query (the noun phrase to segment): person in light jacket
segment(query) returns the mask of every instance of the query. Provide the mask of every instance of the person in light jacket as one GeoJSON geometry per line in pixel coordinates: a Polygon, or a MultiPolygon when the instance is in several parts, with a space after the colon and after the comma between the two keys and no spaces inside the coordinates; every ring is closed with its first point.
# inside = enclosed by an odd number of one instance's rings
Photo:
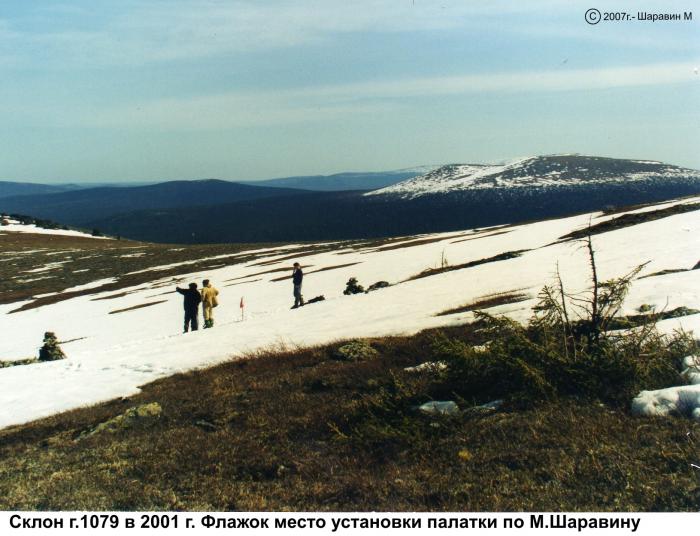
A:
{"type": "Polygon", "coordinates": [[[202,284],[201,297],[204,320],[204,328],[210,328],[214,326],[213,309],[218,305],[218,301],[217,297],[219,292],[211,285],[209,280],[205,279],[202,284]]]}

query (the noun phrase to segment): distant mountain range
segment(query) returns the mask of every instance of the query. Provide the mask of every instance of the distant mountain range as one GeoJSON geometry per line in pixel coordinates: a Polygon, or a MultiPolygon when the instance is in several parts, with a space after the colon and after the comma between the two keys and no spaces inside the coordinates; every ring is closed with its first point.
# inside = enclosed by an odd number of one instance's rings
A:
{"type": "Polygon", "coordinates": [[[432,171],[440,166],[422,166],[413,168],[382,172],[348,172],[329,175],[292,177],[255,181],[243,181],[244,184],[301,189],[317,191],[373,190],[386,187],[397,183],[432,171]]]}
{"type": "Polygon", "coordinates": [[[91,226],[91,222],[115,215],[137,210],[168,209],[183,207],[195,207],[242,201],[250,201],[270,197],[306,194],[306,191],[300,190],[255,186],[210,179],[198,181],[173,181],[144,186],[103,187],[74,190],[55,193],[6,197],[0,199],[0,210],[7,213],[24,214],[52,220],[69,225],[82,226],[91,226]]]}
{"type": "MultiPolygon", "coordinates": [[[[159,242],[244,242],[322,240],[392,236],[463,229],[561,216],[611,207],[652,202],[700,193],[700,172],[652,161],[616,159],[575,155],[552,155],[526,158],[500,165],[462,164],[447,165],[372,191],[310,191],[300,188],[282,188],[279,181],[276,187],[211,180],[201,181],[180,181],[128,188],[99,188],[0,199],[0,211],[34,216],[130,238],[159,242]]],[[[297,185],[309,185],[311,179],[322,182],[328,178],[299,177],[297,185]]],[[[352,174],[340,174],[352,182],[352,174]]]]}
{"type": "Polygon", "coordinates": [[[0,181],[0,198],[24,195],[49,194],[70,191],[79,187],[75,185],[55,185],[35,183],[30,183],[6,181],[0,181]]]}
{"type": "Polygon", "coordinates": [[[407,169],[379,172],[347,172],[328,175],[298,176],[251,181],[251,180],[224,181],[215,179],[201,179],[185,181],[152,181],[121,183],[113,183],[107,182],[52,184],[26,182],[0,181],[0,198],[29,195],[48,194],[79,190],[84,190],[98,188],[129,188],[162,184],[169,182],[182,183],[186,182],[213,181],[242,184],[250,186],[261,186],[279,188],[323,191],[372,190],[385,187],[428,172],[438,168],[440,166],[421,166],[407,169]]]}

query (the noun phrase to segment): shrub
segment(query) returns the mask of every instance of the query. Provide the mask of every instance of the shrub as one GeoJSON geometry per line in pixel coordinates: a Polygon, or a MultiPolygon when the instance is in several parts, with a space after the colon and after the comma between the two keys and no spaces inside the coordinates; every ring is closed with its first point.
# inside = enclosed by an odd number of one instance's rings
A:
{"type": "Polygon", "coordinates": [[[369,344],[362,340],[353,340],[343,345],[333,352],[333,357],[338,360],[357,361],[363,361],[377,357],[380,354],[369,344]]]}
{"type": "Polygon", "coordinates": [[[593,248],[589,237],[587,241],[591,271],[591,288],[588,297],[568,295],[559,275],[556,286],[545,286],[541,292],[532,318],[526,326],[505,318],[498,318],[479,311],[476,316],[485,337],[491,341],[485,351],[447,338],[437,338],[433,345],[434,358],[448,362],[448,369],[435,389],[439,392],[450,392],[474,402],[505,398],[518,407],[560,396],[572,396],[603,400],[610,403],[625,404],[640,390],[661,388],[679,382],[679,360],[692,351],[695,343],[686,332],[664,337],[656,328],[654,315],[649,315],[648,321],[624,332],[611,332],[611,328],[620,326],[617,316],[633,279],[644,266],[639,266],[622,277],[603,282],[598,281],[593,248]]]}
{"type": "Polygon", "coordinates": [[[679,381],[678,363],[680,358],[693,350],[694,342],[687,334],[678,333],[670,337],[663,336],[654,329],[642,335],[637,331],[614,337],[605,335],[590,353],[584,340],[576,353],[566,352],[563,342],[543,336],[542,325],[522,326],[507,319],[493,317],[484,313],[477,313],[484,330],[493,339],[486,350],[479,350],[464,343],[446,338],[436,340],[433,347],[434,357],[446,362],[448,367],[436,388],[436,394],[452,393],[475,403],[506,397],[515,407],[528,406],[537,401],[552,399],[559,396],[572,396],[602,400],[615,404],[625,404],[640,390],[661,388],[679,381]]]}
{"type": "MultiPolygon", "coordinates": [[[[426,400],[421,388],[417,381],[406,382],[393,374],[383,382],[375,392],[364,395],[356,404],[355,410],[344,417],[343,421],[329,424],[337,440],[350,442],[358,448],[383,456],[392,456],[399,450],[411,445],[416,445],[440,431],[430,426],[430,422],[435,422],[435,418],[427,418],[417,411],[416,406],[426,400]]],[[[439,421],[451,420],[451,417],[438,417],[439,421]]]]}
{"type": "Polygon", "coordinates": [[[694,353],[697,344],[687,333],[679,332],[667,337],[657,330],[655,322],[660,316],[653,313],[634,320],[626,331],[614,331],[619,325],[619,312],[635,275],[641,270],[641,266],[619,278],[598,283],[593,247],[589,240],[587,244],[591,271],[591,286],[587,294],[574,296],[567,293],[559,276],[556,285],[543,287],[529,323],[524,325],[504,317],[496,317],[480,311],[475,311],[476,321],[463,331],[472,335],[466,338],[453,328],[434,335],[424,356],[426,362],[444,362],[448,366],[429,375],[413,374],[397,376],[359,399],[343,420],[330,424],[339,439],[352,441],[386,457],[409,445],[428,444],[460,420],[482,418],[485,413],[470,411],[468,407],[504,399],[506,409],[520,409],[566,398],[572,406],[583,407],[594,400],[625,408],[640,390],[661,388],[681,381],[679,364],[683,356],[694,353]],[[464,410],[459,417],[425,416],[416,411],[417,406],[429,400],[456,401],[464,410]]]}
{"type": "Polygon", "coordinates": [[[365,292],[367,293],[380,289],[389,287],[391,285],[386,281],[379,281],[370,285],[365,292]]]}

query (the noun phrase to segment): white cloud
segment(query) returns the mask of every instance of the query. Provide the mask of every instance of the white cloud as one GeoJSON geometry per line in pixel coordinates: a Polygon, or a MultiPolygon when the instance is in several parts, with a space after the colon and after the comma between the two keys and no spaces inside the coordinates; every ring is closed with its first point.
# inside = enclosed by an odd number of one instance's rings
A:
{"type": "MultiPolygon", "coordinates": [[[[118,11],[107,14],[101,13],[98,5],[88,8],[71,10],[71,5],[48,6],[18,24],[6,20],[6,32],[0,32],[0,45],[18,55],[35,53],[38,47],[55,64],[59,62],[95,64],[140,64],[155,61],[198,58],[256,50],[282,48],[321,41],[335,34],[351,32],[405,32],[456,28],[475,23],[474,16],[485,11],[473,5],[448,0],[442,3],[405,0],[357,0],[351,3],[323,0],[251,2],[237,1],[201,0],[168,2],[123,2],[118,11]],[[64,15],[52,23],[57,12],[64,15]]],[[[502,1],[495,4],[511,4],[502,1]]]]}
{"type": "MultiPolygon", "coordinates": [[[[322,42],[339,34],[355,32],[412,32],[462,29],[466,32],[489,29],[506,39],[509,35],[558,36],[589,40],[627,39],[630,44],[639,38],[639,44],[649,46],[647,34],[663,31],[662,25],[639,27],[637,32],[629,25],[612,28],[589,28],[583,21],[583,13],[588,4],[580,1],[534,0],[494,0],[487,2],[456,0],[356,0],[352,2],[327,0],[226,1],[220,0],[180,1],[125,1],[109,11],[99,4],[60,4],[35,10],[31,18],[6,22],[0,29],[0,50],[8,51],[16,57],[35,57],[38,49],[52,66],[79,64],[95,65],[138,64],[244,53],[254,50],[283,48],[322,42]]],[[[673,35],[666,30],[663,44],[674,42],[673,35]]],[[[676,2],[664,2],[664,11],[674,9],[676,2]]]]}
{"type": "Polygon", "coordinates": [[[395,111],[405,104],[404,100],[467,94],[500,92],[505,93],[574,91],[671,84],[700,81],[694,71],[696,64],[653,64],[630,67],[568,70],[416,78],[261,92],[238,92],[189,98],[162,99],[111,109],[97,109],[78,115],[83,125],[102,127],[147,127],[173,129],[218,129],[250,126],[322,121],[350,115],[355,116],[395,111]]]}
{"type": "Polygon", "coordinates": [[[323,95],[345,94],[350,95],[357,94],[366,97],[417,97],[431,95],[449,95],[477,92],[565,91],[578,90],[588,90],[636,86],[663,85],[694,80],[694,64],[658,64],[623,67],[542,71],[422,78],[376,83],[363,83],[344,86],[313,89],[308,92],[323,95]]]}
{"type": "Polygon", "coordinates": [[[69,122],[78,121],[81,126],[96,127],[141,128],[196,130],[215,130],[255,126],[329,121],[352,115],[376,114],[397,108],[392,103],[360,103],[356,104],[332,102],[323,102],[300,99],[292,99],[284,95],[269,95],[230,94],[186,99],[164,99],[133,106],[123,107],[107,110],[98,109],[74,118],[66,117],[69,122]]]}

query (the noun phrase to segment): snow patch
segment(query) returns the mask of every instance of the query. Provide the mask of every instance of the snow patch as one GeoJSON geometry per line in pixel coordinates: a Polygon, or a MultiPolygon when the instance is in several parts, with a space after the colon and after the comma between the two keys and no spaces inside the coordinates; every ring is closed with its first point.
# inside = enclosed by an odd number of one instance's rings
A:
{"type": "Polygon", "coordinates": [[[97,237],[90,234],[79,231],[58,229],[47,229],[39,227],[33,224],[21,224],[18,220],[8,219],[8,225],[4,225],[0,226],[0,232],[12,232],[37,234],[82,237],[105,240],[112,240],[108,237],[97,237]]]}
{"type": "Polygon", "coordinates": [[[642,391],[632,402],[632,412],[637,415],[654,416],[684,415],[700,421],[700,384],[696,384],[651,391],[642,391]]]}
{"type": "Polygon", "coordinates": [[[56,261],[58,262],[49,263],[41,267],[29,270],[26,270],[22,273],[39,273],[56,269],[61,267],[65,264],[72,261],[56,261]]]}
{"type": "MultiPolygon", "coordinates": [[[[436,315],[486,296],[518,288],[534,296],[551,277],[557,263],[568,290],[573,293],[587,289],[589,279],[587,254],[574,243],[555,243],[557,238],[587,224],[591,215],[585,214],[566,218],[512,226],[506,234],[474,235],[473,240],[449,243],[455,232],[423,235],[434,240],[407,248],[348,251],[344,261],[352,266],[306,274],[303,291],[306,296],[324,295],[327,300],[294,310],[291,281],[253,275],[266,269],[257,263],[277,260],[297,248],[309,249],[309,244],[256,250],[260,254],[254,262],[207,270],[207,276],[220,291],[215,328],[182,335],[182,297],[174,293],[174,277],[190,280],[195,274],[185,262],[176,276],[167,278],[155,276],[150,283],[111,291],[99,291],[12,314],[22,303],[0,304],[3,332],[13,336],[0,338],[0,356],[7,361],[35,356],[45,331],[54,331],[61,340],[73,340],[65,349],[67,360],[0,369],[0,427],[17,424],[82,406],[137,393],[140,385],[175,373],[209,366],[275,346],[310,346],[350,339],[412,334],[428,328],[451,326],[465,320],[436,315]],[[520,257],[411,280],[413,276],[436,264],[444,253],[454,266],[523,248],[529,250],[520,257]],[[364,286],[383,279],[393,285],[369,294],[343,296],[345,282],[353,276],[364,286]],[[154,287],[163,288],[163,302],[146,307],[133,308],[150,302],[154,287]],[[226,287],[225,280],[241,281],[236,286],[226,287]],[[238,304],[244,296],[244,321],[238,304]],[[135,308],[117,316],[110,311],[135,308]],[[116,296],[107,301],[95,297],[116,296]]],[[[651,259],[646,271],[650,273],[672,267],[692,267],[697,261],[697,238],[700,234],[700,219],[696,213],[680,214],[594,236],[600,280],[616,277],[651,259]]],[[[640,304],[654,304],[658,310],[679,306],[700,309],[700,279],[696,270],[636,280],[625,305],[631,315],[640,304]]],[[[685,411],[700,399],[700,385],[676,387],[660,398],[649,392],[635,406],[663,408],[671,398],[685,411]]],[[[666,333],[682,327],[700,334],[700,314],[660,321],[659,328],[666,333]]],[[[304,253],[304,262],[320,268],[338,265],[338,247],[330,251],[304,253]]],[[[510,304],[505,313],[514,320],[526,322],[532,314],[529,302],[510,304]]],[[[63,291],[67,292],[96,289],[115,280],[110,277],[63,291]]]]}

